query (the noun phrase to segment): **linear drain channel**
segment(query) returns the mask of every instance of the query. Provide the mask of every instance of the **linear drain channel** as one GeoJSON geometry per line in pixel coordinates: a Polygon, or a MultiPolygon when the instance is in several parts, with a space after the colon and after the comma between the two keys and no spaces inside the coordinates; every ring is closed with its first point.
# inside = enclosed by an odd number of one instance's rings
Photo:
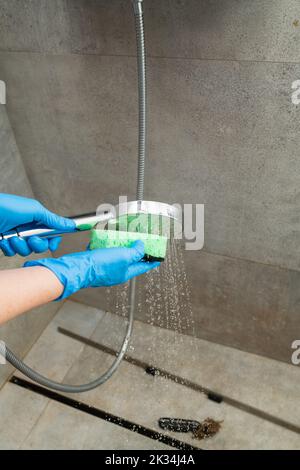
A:
{"type": "Polygon", "coordinates": [[[9,380],[13,384],[19,386],[32,392],[43,396],[62,404],[111,423],[136,433],[153,440],[158,441],[164,444],[179,450],[194,451],[202,450],[197,447],[195,447],[184,442],[140,425],[115,415],[109,413],[97,408],[88,405],[61,394],[45,388],[21,378],[14,376],[9,380]]]}

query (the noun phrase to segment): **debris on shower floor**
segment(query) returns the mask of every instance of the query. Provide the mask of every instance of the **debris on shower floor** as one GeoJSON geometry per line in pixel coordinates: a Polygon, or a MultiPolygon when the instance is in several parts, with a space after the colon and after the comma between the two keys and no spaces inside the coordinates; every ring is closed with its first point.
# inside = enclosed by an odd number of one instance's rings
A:
{"type": "Polygon", "coordinates": [[[164,417],[158,420],[159,427],[165,430],[174,432],[185,433],[191,432],[193,435],[193,437],[200,440],[212,437],[220,431],[221,427],[222,421],[216,421],[213,419],[208,417],[202,422],[197,421],[195,420],[164,417]]]}
{"type": "Polygon", "coordinates": [[[194,430],[193,433],[193,437],[197,439],[204,439],[212,437],[220,431],[223,421],[215,421],[215,420],[211,418],[207,418],[201,423],[199,423],[199,425],[198,429],[194,430]]]}
{"type": "Polygon", "coordinates": [[[154,367],[150,366],[148,367],[146,367],[145,372],[149,375],[155,376],[159,374],[159,370],[154,367]]]}

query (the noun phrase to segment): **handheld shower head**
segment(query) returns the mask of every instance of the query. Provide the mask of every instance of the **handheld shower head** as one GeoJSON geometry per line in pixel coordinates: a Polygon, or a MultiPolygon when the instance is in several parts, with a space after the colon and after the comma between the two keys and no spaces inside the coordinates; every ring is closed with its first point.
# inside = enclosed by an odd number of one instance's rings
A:
{"type": "MultiPolygon", "coordinates": [[[[145,260],[151,259],[164,260],[167,249],[167,242],[171,235],[172,230],[172,226],[175,222],[180,220],[180,210],[176,207],[165,203],[145,200],[122,203],[110,210],[79,216],[72,218],[75,224],[74,232],[83,231],[91,231],[91,248],[106,248],[119,246],[129,246],[134,240],[141,239],[145,245],[145,260]]],[[[0,239],[9,239],[16,236],[26,239],[33,236],[38,236],[43,238],[47,238],[65,234],[71,232],[63,232],[40,225],[34,225],[28,224],[16,228],[5,234],[0,234],[0,239]]]]}
{"type": "Polygon", "coordinates": [[[106,225],[102,223],[97,224],[96,228],[92,230],[90,249],[120,247],[128,247],[135,241],[139,239],[144,242],[145,250],[144,260],[149,261],[163,261],[166,255],[168,239],[170,238],[174,228],[174,224],[180,220],[180,210],[176,207],[164,203],[152,201],[131,201],[119,205],[116,209],[117,213],[116,217],[108,221],[106,225]]]}

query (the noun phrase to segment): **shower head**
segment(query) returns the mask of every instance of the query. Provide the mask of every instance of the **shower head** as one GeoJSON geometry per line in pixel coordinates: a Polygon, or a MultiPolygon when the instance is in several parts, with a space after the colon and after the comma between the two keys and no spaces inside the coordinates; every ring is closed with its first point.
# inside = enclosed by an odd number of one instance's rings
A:
{"type": "MultiPolygon", "coordinates": [[[[98,248],[122,246],[128,246],[137,239],[141,239],[145,245],[146,259],[164,259],[167,248],[167,242],[171,234],[175,222],[180,220],[180,210],[176,207],[165,203],[152,201],[129,201],[131,202],[122,203],[110,210],[100,211],[95,213],[72,217],[75,224],[73,232],[84,231],[92,231],[91,236],[91,248],[98,248]]],[[[16,236],[26,239],[32,236],[47,237],[51,237],[68,233],[72,233],[72,231],[65,232],[54,229],[38,224],[27,224],[16,228],[6,233],[0,235],[0,239],[9,239],[16,236]]]]}
{"type": "Polygon", "coordinates": [[[104,228],[103,223],[98,223],[96,227],[91,233],[91,241],[90,245],[91,249],[115,247],[127,247],[137,240],[143,240],[145,248],[145,255],[144,259],[148,261],[153,260],[163,261],[166,255],[168,239],[171,235],[174,229],[174,225],[180,218],[180,212],[178,208],[165,203],[150,201],[133,201],[121,204],[116,208],[117,212],[117,216],[109,221],[104,228]]]}

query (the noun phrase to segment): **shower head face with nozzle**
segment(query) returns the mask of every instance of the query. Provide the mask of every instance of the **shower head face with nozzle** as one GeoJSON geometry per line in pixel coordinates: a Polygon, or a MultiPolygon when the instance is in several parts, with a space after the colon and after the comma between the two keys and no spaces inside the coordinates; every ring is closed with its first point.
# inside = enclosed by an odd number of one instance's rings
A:
{"type": "Polygon", "coordinates": [[[172,230],[172,226],[179,218],[180,213],[178,209],[165,203],[150,201],[132,201],[117,206],[117,216],[108,222],[105,229],[99,225],[91,232],[91,249],[99,248],[120,247],[128,247],[136,240],[143,240],[145,247],[145,259],[164,261],[167,252],[168,238],[170,238],[172,230]]]}

